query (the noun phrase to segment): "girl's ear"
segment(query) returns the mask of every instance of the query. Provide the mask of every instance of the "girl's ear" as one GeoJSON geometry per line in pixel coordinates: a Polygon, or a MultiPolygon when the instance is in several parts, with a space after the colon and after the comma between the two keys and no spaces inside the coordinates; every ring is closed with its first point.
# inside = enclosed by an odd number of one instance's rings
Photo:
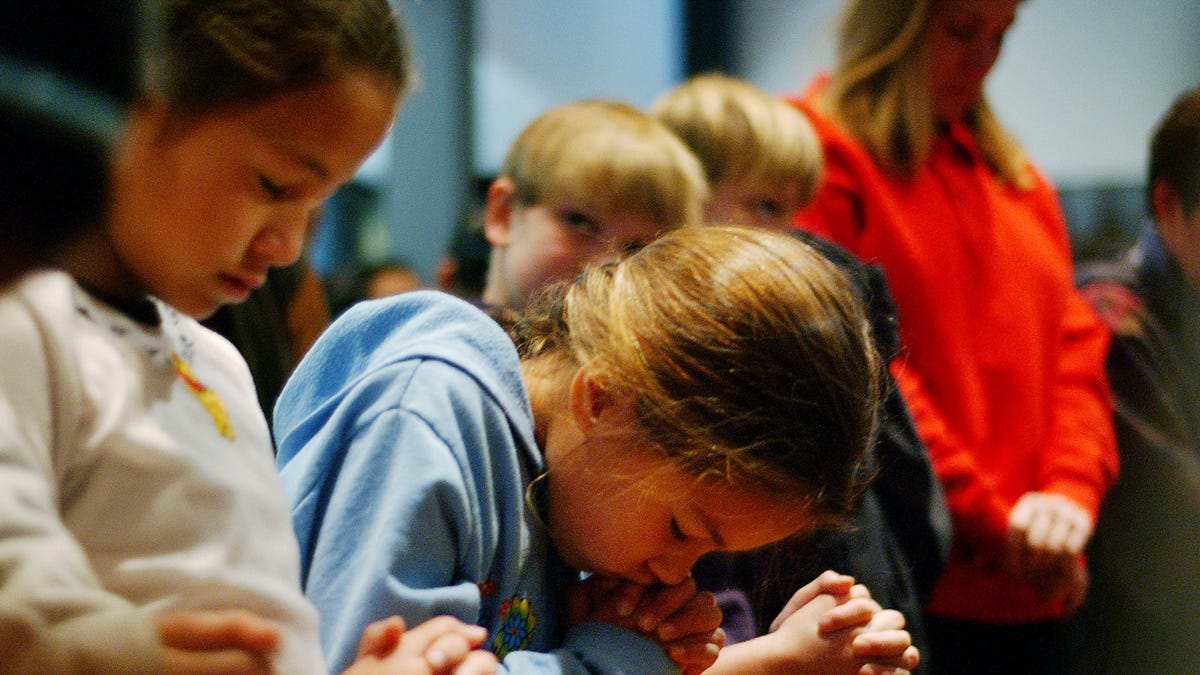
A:
{"type": "Polygon", "coordinates": [[[501,176],[492,182],[487,193],[484,214],[484,231],[485,237],[494,248],[504,248],[509,244],[510,222],[512,213],[515,185],[509,177],[501,176]]]}
{"type": "Polygon", "coordinates": [[[613,415],[624,414],[625,410],[619,410],[624,402],[622,397],[616,397],[599,368],[590,363],[580,368],[573,377],[570,387],[570,408],[575,421],[582,432],[587,436],[599,422],[611,419],[613,415]]]}

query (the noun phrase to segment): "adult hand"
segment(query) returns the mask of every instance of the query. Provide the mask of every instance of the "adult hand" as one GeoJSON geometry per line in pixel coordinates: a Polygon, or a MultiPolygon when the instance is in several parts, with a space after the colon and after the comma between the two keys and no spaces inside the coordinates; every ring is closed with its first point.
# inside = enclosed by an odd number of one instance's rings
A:
{"type": "Polygon", "coordinates": [[[1065,496],[1042,492],[1029,492],[1020,498],[1010,513],[1005,559],[1005,567],[1048,597],[1065,600],[1070,610],[1078,606],[1087,587],[1087,576],[1082,564],[1082,553],[1093,531],[1094,524],[1090,515],[1084,508],[1065,496]]]}

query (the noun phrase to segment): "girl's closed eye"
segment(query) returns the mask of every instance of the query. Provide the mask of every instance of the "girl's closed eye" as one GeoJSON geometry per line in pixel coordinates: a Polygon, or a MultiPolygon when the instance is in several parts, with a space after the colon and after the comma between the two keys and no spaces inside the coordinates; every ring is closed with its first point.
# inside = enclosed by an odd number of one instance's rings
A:
{"type": "Polygon", "coordinates": [[[689,538],[682,530],[676,518],[671,516],[670,521],[670,529],[673,537],[679,541],[685,541],[689,538]]]}
{"type": "Polygon", "coordinates": [[[275,200],[281,199],[284,195],[285,191],[283,187],[260,172],[257,176],[259,186],[262,190],[270,199],[275,200]]]}

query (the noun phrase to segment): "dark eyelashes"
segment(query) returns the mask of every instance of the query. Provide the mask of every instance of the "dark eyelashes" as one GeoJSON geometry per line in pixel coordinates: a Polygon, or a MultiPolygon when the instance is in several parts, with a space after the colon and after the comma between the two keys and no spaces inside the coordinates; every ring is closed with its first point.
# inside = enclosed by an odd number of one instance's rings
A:
{"type": "Polygon", "coordinates": [[[266,177],[259,173],[258,178],[259,185],[268,196],[273,199],[278,199],[282,197],[284,192],[283,188],[266,177]]]}
{"type": "Polygon", "coordinates": [[[670,520],[670,527],[672,535],[679,541],[684,541],[687,539],[687,535],[683,533],[676,519],[672,517],[670,520]]]}

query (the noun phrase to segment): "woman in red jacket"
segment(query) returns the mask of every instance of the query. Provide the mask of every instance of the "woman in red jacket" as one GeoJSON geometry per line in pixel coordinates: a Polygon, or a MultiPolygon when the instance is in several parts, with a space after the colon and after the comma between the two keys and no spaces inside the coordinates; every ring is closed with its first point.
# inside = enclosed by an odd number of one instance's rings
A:
{"type": "Polygon", "coordinates": [[[1007,664],[1024,672],[1063,672],[1067,666],[1065,618],[1081,603],[1088,583],[1082,554],[1104,493],[1115,478],[1117,463],[1104,365],[1108,334],[1073,288],[1069,240],[1053,189],[991,113],[981,90],[1020,4],[1019,0],[848,0],[833,74],[819,78],[796,104],[812,118],[825,150],[826,176],[814,204],[799,215],[798,225],[839,242],[866,262],[882,266],[898,306],[902,353],[891,366],[944,486],[955,528],[954,550],[927,606],[932,673],[1007,672],[1007,664]]]}

